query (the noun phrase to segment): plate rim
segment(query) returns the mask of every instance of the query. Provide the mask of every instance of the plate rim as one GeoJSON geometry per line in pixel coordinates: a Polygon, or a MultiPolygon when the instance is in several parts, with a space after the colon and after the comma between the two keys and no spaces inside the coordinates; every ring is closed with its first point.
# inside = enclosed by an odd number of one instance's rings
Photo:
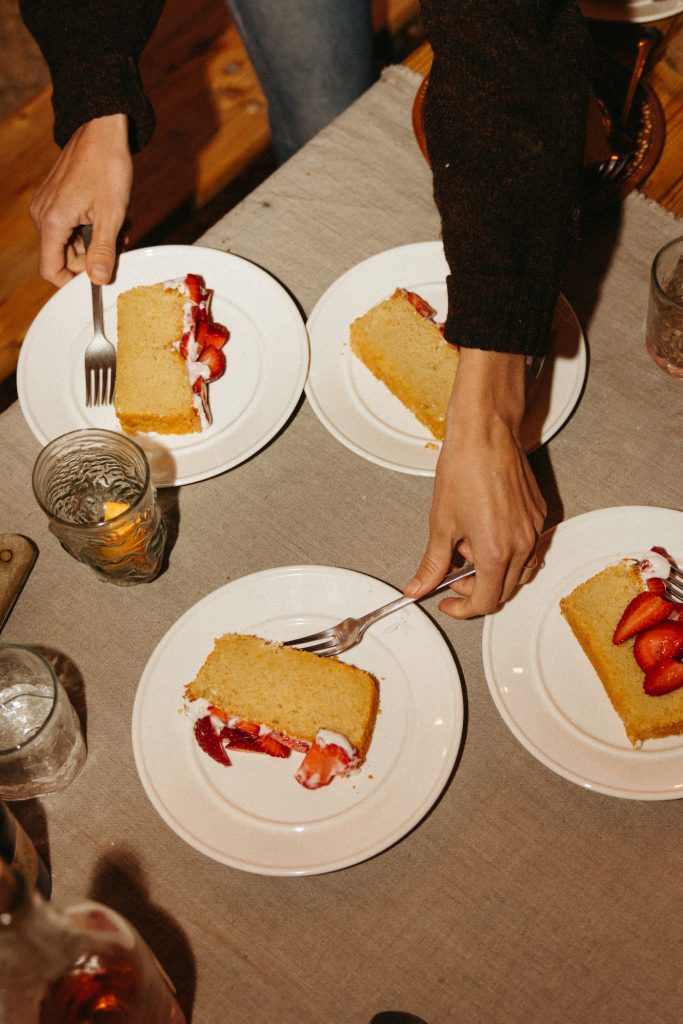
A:
{"type": "Polygon", "coordinates": [[[629,23],[642,23],[659,20],[673,16],[683,11],[683,2],[679,0],[669,0],[668,4],[657,3],[652,0],[629,0],[625,3],[614,0],[602,4],[591,0],[579,0],[579,5],[584,16],[599,21],[623,21],[629,23]],[[638,8],[644,8],[639,15],[638,8]]]}
{"type": "Polygon", "coordinates": [[[255,874],[284,877],[302,877],[345,869],[378,855],[404,838],[430,814],[446,790],[456,769],[464,741],[465,727],[465,705],[462,676],[447,640],[424,609],[414,604],[407,609],[411,617],[437,642],[440,656],[449,668],[448,691],[452,706],[452,728],[449,738],[448,753],[443,758],[430,786],[409,814],[389,833],[369,844],[364,842],[342,857],[319,859],[295,868],[248,862],[234,855],[224,854],[219,856],[172,815],[156,789],[142,749],[141,726],[144,716],[143,704],[154,673],[156,663],[174,637],[182,636],[183,629],[209,605],[220,600],[220,595],[230,588],[235,592],[244,585],[259,586],[271,578],[279,579],[294,574],[332,574],[342,580],[354,579],[361,584],[370,582],[384,592],[389,600],[394,596],[400,596],[400,591],[378,577],[346,568],[321,564],[300,564],[275,566],[248,573],[226,583],[205,595],[178,617],[157,644],[147,660],[136,689],[131,719],[131,733],[135,766],[146,796],[165,824],[190,846],[220,863],[255,874]]]}
{"type": "MultiPolygon", "coordinates": [[[[433,478],[436,471],[436,461],[442,444],[433,438],[425,436],[425,444],[434,444],[432,466],[419,467],[406,465],[364,449],[345,434],[329,416],[315,391],[316,352],[315,331],[327,305],[353,280],[371,265],[407,257],[406,263],[414,253],[415,260],[430,261],[439,262],[445,278],[448,268],[440,238],[409,243],[379,251],[354,264],[337,277],[319,297],[306,320],[310,349],[310,362],[304,390],[308,402],[325,429],[342,444],[359,456],[381,467],[410,475],[433,478]]],[[[579,402],[586,383],[587,367],[587,343],[583,326],[573,306],[564,293],[560,291],[555,310],[562,308],[569,312],[576,325],[580,344],[576,354],[571,361],[577,367],[562,411],[546,429],[542,430],[540,440],[529,451],[536,450],[549,442],[571,418],[579,402]]]]}
{"type": "MultiPolygon", "coordinates": [[[[119,261],[125,260],[127,264],[139,262],[143,266],[155,258],[188,260],[196,265],[202,261],[225,263],[228,285],[230,267],[239,266],[265,284],[281,297],[283,305],[291,319],[293,329],[291,333],[292,354],[298,353],[298,370],[292,377],[292,384],[286,401],[282,402],[279,415],[273,419],[266,432],[254,443],[227,458],[217,459],[210,465],[194,472],[189,468],[179,473],[174,461],[174,473],[170,475],[164,465],[153,474],[154,485],[161,488],[183,486],[217,476],[248,460],[269,443],[282,429],[301,400],[310,363],[310,345],[304,317],[293,296],[282,282],[268,270],[249,258],[236,253],[199,245],[171,244],[155,246],[143,246],[120,253],[119,261]]],[[[42,341],[38,332],[43,329],[50,305],[56,300],[63,302],[61,297],[70,286],[82,287],[83,275],[79,274],[46,301],[33,319],[26,332],[19,354],[16,374],[18,403],[25,421],[36,440],[43,446],[53,439],[53,433],[45,433],[31,407],[27,365],[33,348],[42,341]]],[[[71,430],[89,426],[86,421],[72,424],[71,430]]],[[[122,433],[118,421],[113,429],[122,433]]],[[[107,286],[116,289],[116,279],[107,286]]],[[[207,433],[207,441],[211,442],[211,436],[207,433]]],[[[225,294],[230,297],[229,287],[225,294]]]]}
{"type": "MultiPolygon", "coordinates": [[[[485,617],[482,638],[482,658],[487,686],[495,706],[503,721],[517,741],[537,760],[556,774],[586,790],[608,796],[639,801],[657,801],[683,798],[683,750],[677,758],[681,760],[680,782],[677,789],[671,783],[665,787],[655,787],[639,790],[602,781],[599,777],[561,763],[545,749],[536,736],[531,736],[517,722],[501,695],[492,664],[492,651],[495,644],[496,614],[485,617]]],[[[553,535],[570,526],[583,528],[584,524],[594,524],[598,517],[608,522],[616,518],[639,518],[646,515],[651,516],[660,512],[668,516],[679,516],[683,526],[683,510],[661,506],[635,505],[618,505],[589,510],[564,520],[544,532],[543,537],[550,540],[553,535]]],[[[625,747],[617,753],[605,755],[615,761],[625,758],[631,761],[639,756],[639,751],[625,747]]],[[[587,673],[593,671],[586,658],[585,665],[587,673]]],[[[610,564],[610,553],[605,555],[605,565],[610,564]]],[[[601,685],[596,675],[596,687],[601,685]]]]}

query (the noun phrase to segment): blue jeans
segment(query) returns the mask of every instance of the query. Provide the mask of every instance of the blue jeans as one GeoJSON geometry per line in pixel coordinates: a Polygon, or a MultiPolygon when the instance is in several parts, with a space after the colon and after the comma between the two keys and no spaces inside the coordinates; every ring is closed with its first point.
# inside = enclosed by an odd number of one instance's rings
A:
{"type": "Polygon", "coordinates": [[[267,99],[273,147],[278,161],[284,161],[363,93],[376,79],[369,0],[226,0],[267,99]]]}

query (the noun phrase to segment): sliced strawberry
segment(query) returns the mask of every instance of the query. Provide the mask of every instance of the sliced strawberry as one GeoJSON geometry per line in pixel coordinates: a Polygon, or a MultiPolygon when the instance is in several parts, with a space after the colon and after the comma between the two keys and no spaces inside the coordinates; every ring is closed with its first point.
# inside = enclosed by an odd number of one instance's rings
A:
{"type": "Polygon", "coordinates": [[[662,623],[640,633],[636,638],[634,646],[634,656],[639,666],[646,672],[660,662],[664,660],[677,657],[683,650],[683,623],[669,619],[662,623]]]}
{"type": "Polygon", "coordinates": [[[203,377],[198,377],[195,381],[193,387],[194,393],[199,395],[202,404],[202,408],[207,422],[210,426],[213,421],[208,398],[208,388],[207,383],[203,377]]]}
{"type": "Polygon", "coordinates": [[[207,346],[201,353],[198,360],[208,366],[211,374],[207,382],[207,384],[217,379],[223,374],[226,364],[225,354],[219,349],[217,349],[212,346],[207,346]]]}
{"type": "Polygon", "coordinates": [[[233,727],[238,729],[253,736],[258,736],[260,732],[260,725],[237,717],[234,721],[233,727]]]}
{"type": "Polygon", "coordinates": [[[298,752],[306,753],[310,747],[310,743],[301,739],[297,739],[277,731],[273,731],[272,735],[278,742],[287,747],[298,752]]]}
{"type": "Polygon", "coordinates": [[[221,741],[227,748],[243,750],[255,752],[261,752],[258,737],[242,731],[225,725],[220,734],[221,741]]]}
{"type": "Polygon", "coordinates": [[[272,757],[287,758],[290,756],[291,750],[276,739],[272,733],[259,736],[259,741],[262,751],[272,757]]]}
{"type": "MultiPolygon", "coordinates": [[[[227,748],[266,754],[273,757],[284,758],[290,757],[290,751],[287,747],[280,743],[270,734],[259,735],[259,729],[257,725],[255,734],[251,731],[245,731],[240,727],[233,727],[225,726],[219,734],[222,742],[227,748]]],[[[251,727],[253,723],[244,723],[251,727]]]]}
{"type": "Polygon", "coordinates": [[[189,332],[185,332],[182,336],[179,346],[179,352],[183,359],[187,359],[189,354],[189,348],[190,336],[191,336],[189,332]]]}
{"type": "Polygon", "coordinates": [[[187,274],[185,280],[185,284],[187,288],[189,297],[191,301],[197,304],[201,302],[204,290],[202,280],[198,275],[192,274],[187,274]]]}
{"type": "Polygon", "coordinates": [[[651,550],[659,554],[665,558],[670,561],[670,557],[667,552],[663,547],[659,546],[652,546],[651,550]]]}
{"type": "Polygon", "coordinates": [[[638,633],[667,619],[673,609],[673,605],[649,590],[639,594],[630,602],[622,616],[613,634],[613,644],[620,644],[638,633]]]}
{"type": "Polygon", "coordinates": [[[217,349],[221,349],[225,344],[229,338],[229,332],[227,328],[220,323],[199,322],[197,329],[196,338],[201,352],[208,346],[217,349]]]}
{"type": "Polygon", "coordinates": [[[670,692],[683,686],[683,663],[672,658],[668,658],[658,663],[646,673],[644,681],[644,689],[647,694],[653,696],[659,696],[670,692]]]}
{"type": "Polygon", "coordinates": [[[435,317],[436,311],[429,303],[414,292],[404,289],[404,295],[411,303],[420,315],[426,319],[431,319],[435,317]]]}
{"type": "Polygon", "coordinates": [[[654,577],[647,580],[647,587],[649,591],[660,597],[665,597],[666,590],[665,592],[664,580],[658,577],[654,577]]]}
{"type": "Polygon", "coordinates": [[[194,732],[198,743],[202,750],[219,763],[225,766],[230,766],[231,762],[225,752],[225,749],[221,741],[221,734],[217,733],[210,716],[205,716],[195,722],[194,732]]]}
{"type": "Polygon", "coordinates": [[[329,784],[335,776],[347,774],[350,764],[348,755],[339,745],[331,743],[322,746],[316,739],[309,749],[295,776],[296,780],[307,789],[315,789],[323,787],[329,784]]]}
{"type": "Polygon", "coordinates": [[[230,716],[227,712],[222,709],[212,705],[208,705],[208,710],[211,715],[220,718],[225,724],[229,720],[230,716]]]}

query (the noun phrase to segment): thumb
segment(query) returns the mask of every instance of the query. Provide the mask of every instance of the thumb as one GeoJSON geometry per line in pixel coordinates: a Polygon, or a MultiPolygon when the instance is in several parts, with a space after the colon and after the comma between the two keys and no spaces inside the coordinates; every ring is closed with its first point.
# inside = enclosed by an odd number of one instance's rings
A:
{"type": "Polygon", "coordinates": [[[427,593],[439,584],[449,570],[452,562],[453,552],[450,536],[437,537],[430,535],[426,549],[419,567],[415,575],[404,587],[404,595],[411,597],[416,597],[427,593]]]}
{"type": "Polygon", "coordinates": [[[116,246],[118,234],[118,228],[94,224],[92,239],[86,254],[86,272],[94,284],[106,284],[110,282],[113,275],[116,258],[116,246]]]}

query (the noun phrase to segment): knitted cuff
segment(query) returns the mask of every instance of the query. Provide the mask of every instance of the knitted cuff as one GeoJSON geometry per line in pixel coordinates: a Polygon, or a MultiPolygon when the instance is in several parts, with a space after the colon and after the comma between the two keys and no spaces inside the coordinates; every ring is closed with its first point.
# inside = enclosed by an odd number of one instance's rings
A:
{"type": "Polygon", "coordinates": [[[153,110],[149,101],[144,94],[137,67],[133,58],[124,56],[99,57],[90,64],[84,64],[78,77],[68,73],[60,74],[58,69],[53,70],[53,107],[55,114],[54,136],[57,144],[62,148],[77,128],[92,119],[118,113],[128,115],[131,151],[136,152],[148,143],[152,135],[155,122],[153,110]]]}
{"type": "Polygon", "coordinates": [[[534,356],[544,355],[549,346],[552,317],[559,290],[556,284],[545,282],[536,283],[490,277],[453,274],[447,278],[448,298],[448,313],[444,333],[446,339],[463,347],[534,356]]]}

